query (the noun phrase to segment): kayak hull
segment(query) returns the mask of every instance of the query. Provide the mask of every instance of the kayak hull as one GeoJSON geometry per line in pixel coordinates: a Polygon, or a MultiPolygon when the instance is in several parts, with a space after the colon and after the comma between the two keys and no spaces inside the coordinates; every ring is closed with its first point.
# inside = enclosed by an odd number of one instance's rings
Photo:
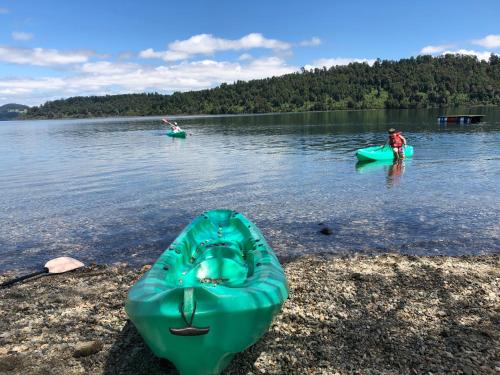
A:
{"type": "Polygon", "coordinates": [[[167,136],[177,138],[186,138],[186,132],[184,131],[176,132],[168,131],[167,134],[167,136]]]}
{"type": "MultiPolygon", "coordinates": [[[[369,147],[357,150],[356,156],[359,161],[371,161],[394,160],[394,154],[390,146],[383,146],[385,147],[378,146],[369,147]]],[[[413,146],[408,145],[404,149],[405,158],[413,156],[413,146]]]]}
{"type": "Polygon", "coordinates": [[[252,345],[266,332],[288,296],[288,286],[283,270],[276,256],[256,226],[241,214],[228,210],[214,210],[203,213],[187,226],[151,268],[129,291],[126,307],[128,316],[155,355],[170,360],[181,374],[218,374],[229,364],[234,355],[252,345]]]}

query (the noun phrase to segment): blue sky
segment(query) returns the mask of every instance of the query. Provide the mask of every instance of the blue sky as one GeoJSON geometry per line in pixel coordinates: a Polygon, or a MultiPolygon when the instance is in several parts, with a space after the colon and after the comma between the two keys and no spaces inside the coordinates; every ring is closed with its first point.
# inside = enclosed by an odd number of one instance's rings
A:
{"type": "Polygon", "coordinates": [[[347,64],[352,61],[372,63],[374,59],[397,59],[424,54],[438,55],[446,52],[474,54],[481,58],[500,52],[500,1],[357,1],[231,1],[158,1],[148,0],[136,1],[0,0],[0,105],[12,102],[37,105],[46,101],[78,95],[96,95],[139,92],[153,92],[168,93],[213,87],[222,83],[280,75],[306,68],[347,64]]]}

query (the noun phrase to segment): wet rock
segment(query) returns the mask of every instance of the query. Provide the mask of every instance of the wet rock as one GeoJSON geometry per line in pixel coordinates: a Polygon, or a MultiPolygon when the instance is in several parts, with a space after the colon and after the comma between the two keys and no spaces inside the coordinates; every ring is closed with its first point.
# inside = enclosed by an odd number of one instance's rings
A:
{"type": "Polygon", "coordinates": [[[323,227],[325,228],[322,228],[319,232],[325,235],[332,235],[333,233],[332,229],[328,227],[323,227]]]}

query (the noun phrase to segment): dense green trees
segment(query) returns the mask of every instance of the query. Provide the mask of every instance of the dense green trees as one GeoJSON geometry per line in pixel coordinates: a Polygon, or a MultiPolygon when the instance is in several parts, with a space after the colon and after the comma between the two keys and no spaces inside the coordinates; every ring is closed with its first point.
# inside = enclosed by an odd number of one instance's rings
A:
{"type": "Polygon", "coordinates": [[[371,66],[364,63],[353,63],[346,66],[307,70],[287,75],[246,82],[239,81],[232,84],[222,84],[214,89],[162,95],[158,93],[80,97],[50,101],[39,107],[30,108],[26,117],[35,118],[120,116],[182,114],[226,114],[333,110],[342,109],[403,108],[423,108],[439,106],[468,105],[500,105],[500,57],[492,55],[489,61],[479,61],[476,57],[461,55],[447,55],[442,57],[421,56],[396,61],[378,60],[371,66]]]}

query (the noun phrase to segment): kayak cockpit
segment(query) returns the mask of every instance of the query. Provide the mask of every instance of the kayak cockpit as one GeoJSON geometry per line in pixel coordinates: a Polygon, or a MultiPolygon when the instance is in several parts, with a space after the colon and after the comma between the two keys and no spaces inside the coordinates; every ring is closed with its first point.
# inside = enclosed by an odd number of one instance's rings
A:
{"type": "Polygon", "coordinates": [[[244,285],[249,278],[253,276],[256,265],[259,260],[259,254],[267,253],[262,247],[261,239],[238,217],[236,212],[227,210],[221,210],[209,215],[203,215],[185,230],[179,240],[174,242],[163,259],[167,262],[163,265],[170,271],[165,274],[166,288],[179,287],[195,287],[209,284],[231,287],[239,287],[244,285]]]}
{"type": "Polygon", "coordinates": [[[182,278],[184,287],[198,285],[202,283],[220,284],[228,286],[241,286],[245,281],[248,274],[248,267],[243,257],[241,250],[237,248],[219,244],[214,244],[217,246],[206,246],[197,258],[192,258],[193,262],[191,268],[182,278]]]}

